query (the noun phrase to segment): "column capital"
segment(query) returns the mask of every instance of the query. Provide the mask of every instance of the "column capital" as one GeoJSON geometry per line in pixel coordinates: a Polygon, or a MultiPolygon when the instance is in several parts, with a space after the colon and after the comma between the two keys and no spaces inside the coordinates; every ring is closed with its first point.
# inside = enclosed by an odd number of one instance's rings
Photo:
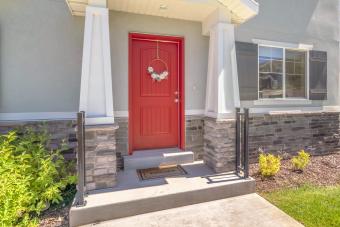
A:
{"type": "Polygon", "coordinates": [[[107,17],[108,17],[109,13],[109,12],[108,8],[94,6],[90,6],[90,5],[86,7],[86,10],[85,17],[88,16],[97,16],[101,15],[107,17]]]}
{"type": "Polygon", "coordinates": [[[88,6],[101,7],[106,8],[108,7],[108,3],[107,0],[88,0],[88,6]]]}
{"type": "Polygon", "coordinates": [[[228,24],[233,25],[231,22],[231,17],[230,12],[226,10],[221,8],[218,8],[214,11],[202,21],[202,34],[205,35],[210,35],[210,33],[211,29],[215,27],[218,24],[228,24]]]}

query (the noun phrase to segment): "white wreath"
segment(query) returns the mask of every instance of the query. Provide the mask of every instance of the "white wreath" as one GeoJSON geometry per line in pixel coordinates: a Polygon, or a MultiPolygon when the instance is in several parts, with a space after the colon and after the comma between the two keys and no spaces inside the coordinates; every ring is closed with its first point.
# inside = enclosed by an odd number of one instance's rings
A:
{"type": "Polygon", "coordinates": [[[149,74],[150,74],[152,79],[158,81],[158,82],[163,80],[166,79],[167,79],[168,75],[169,74],[167,70],[165,70],[159,74],[158,73],[154,71],[153,67],[149,66],[147,70],[149,74]]]}

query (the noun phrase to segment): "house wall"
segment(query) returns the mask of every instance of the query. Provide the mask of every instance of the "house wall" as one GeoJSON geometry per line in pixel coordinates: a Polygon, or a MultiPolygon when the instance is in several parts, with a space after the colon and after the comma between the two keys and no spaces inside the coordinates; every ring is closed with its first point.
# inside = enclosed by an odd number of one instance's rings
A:
{"type": "MultiPolygon", "coordinates": [[[[340,151],[339,135],[340,131],[340,116],[339,112],[304,112],[306,113],[288,114],[282,113],[273,115],[269,114],[250,114],[249,121],[249,159],[250,163],[255,163],[258,159],[259,152],[271,153],[285,158],[290,158],[298,152],[303,149],[313,155],[324,155],[334,153],[340,151]]],[[[234,170],[236,157],[235,152],[235,137],[236,133],[235,128],[236,124],[235,119],[228,119],[218,120],[211,118],[204,118],[204,151],[203,158],[206,164],[217,172],[221,172],[234,170]]]]}
{"type": "MultiPolygon", "coordinates": [[[[84,18],[71,16],[65,2],[61,0],[2,0],[0,10],[0,113],[55,112],[73,112],[78,111],[81,70],[81,64],[84,18]]],[[[235,28],[236,41],[251,42],[252,38],[286,42],[314,44],[314,49],[328,51],[328,101],[315,101],[307,105],[285,105],[297,110],[304,106],[320,107],[324,105],[339,105],[339,61],[338,22],[338,1],[306,0],[259,0],[260,6],[260,14],[245,23],[235,28]]],[[[184,36],[186,42],[185,55],[186,67],[185,71],[186,75],[186,109],[189,114],[191,110],[204,110],[208,51],[208,37],[201,35],[201,23],[119,12],[110,11],[110,26],[114,107],[117,112],[116,116],[127,114],[128,106],[127,98],[128,74],[128,32],[137,32],[184,36]]],[[[241,106],[250,107],[269,107],[265,106],[254,105],[252,101],[243,101],[241,106]]]]}
{"type": "Polygon", "coordinates": [[[179,36],[185,37],[185,110],[203,110],[205,103],[205,94],[208,56],[209,38],[202,35],[201,28],[201,23],[150,16],[141,15],[114,11],[110,11],[110,31],[112,67],[114,106],[114,111],[125,111],[123,114],[127,115],[128,107],[128,32],[135,32],[179,36]]]}
{"type": "MultiPolygon", "coordinates": [[[[194,153],[195,160],[199,160],[203,159],[203,153],[204,155],[203,146],[204,142],[203,138],[204,132],[204,117],[201,115],[194,116],[186,116],[185,123],[185,149],[194,153]]],[[[118,117],[114,119],[119,126],[119,127],[116,131],[115,137],[116,139],[117,166],[119,170],[123,167],[123,161],[122,157],[128,155],[128,117],[118,117]]]]}
{"type": "Polygon", "coordinates": [[[37,132],[46,132],[49,137],[48,149],[55,150],[60,149],[62,154],[66,160],[76,161],[76,150],[77,146],[76,129],[77,122],[74,120],[51,120],[47,121],[26,121],[18,122],[14,121],[6,122],[1,122],[0,127],[0,135],[6,134],[10,131],[15,130],[17,131],[19,135],[27,130],[33,130],[37,132]]]}
{"type": "Polygon", "coordinates": [[[256,162],[260,150],[280,155],[285,158],[295,155],[302,149],[314,155],[322,155],[340,151],[339,137],[340,129],[340,116],[339,112],[320,112],[322,113],[304,112],[306,113],[290,114],[276,114],[272,115],[266,114],[251,114],[249,121],[249,155],[252,162],[256,162]]]}
{"type": "MultiPolygon", "coordinates": [[[[0,71],[1,75],[0,92],[0,113],[72,112],[78,111],[79,103],[84,17],[76,17],[71,15],[64,1],[56,0],[51,1],[37,0],[3,0],[0,4],[0,71]]],[[[128,32],[136,32],[180,36],[185,36],[185,69],[186,109],[201,112],[204,108],[208,50],[208,44],[209,38],[201,35],[201,23],[110,11],[110,29],[114,109],[119,114],[127,115],[128,104],[128,32]]]]}
{"type": "Polygon", "coordinates": [[[65,1],[59,0],[1,0],[0,5],[0,113],[41,112],[65,112],[78,110],[81,69],[82,44],[83,36],[84,18],[71,16],[65,1]]]}
{"type": "MultiPolygon", "coordinates": [[[[290,106],[294,109],[299,109],[303,106],[339,105],[339,33],[339,1],[326,0],[259,0],[260,7],[260,11],[258,15],[252,19],[236,28],[235,32],[236,40],[246,42],[252,42],[252,39],[260,39],[280,42],[297,43],[312,44],[315,50],[327,51],[328,57],[327,69],[328,73],[327,77],[328,83],[328,100],[324,101],[314,101],[310,104],[304,105],[275,105],[274,107],[290,106]]],[[[248,107],[254,107],[263,108],[269,106],[254,106],[253,101],[243,101],[241,106],[248,107]]]]}

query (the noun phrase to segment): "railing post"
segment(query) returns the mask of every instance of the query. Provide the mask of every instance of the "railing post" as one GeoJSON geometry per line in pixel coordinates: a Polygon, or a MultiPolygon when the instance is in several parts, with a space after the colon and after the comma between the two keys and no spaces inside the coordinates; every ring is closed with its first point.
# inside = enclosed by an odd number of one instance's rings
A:
{"type": "Polygon", "coordinates": [[[244,110],[244,130],[243,143],[244,161],[244,178],[248,178],[249,176],[249,148],[248,144],[249,128],[249,110],[250,109],[246,108],[244,110]]]}
{"type": "Polygon", "coordinates": [[[236,130],[235,128],[236,133],[236,137],[235,141],[236,145],[236,171],[237,175],[239,173],[240,161],[240,108],[236,108],[236,130]]]}
{"type": "Polygon", "coordinates": [[[85,113],[86,112],[82,111],[77,113],[77,133],[78,149],[77,156],[78,170],[77,168],[78,174],[78,183],[77,187],[78,191],[78,195],[77,206],[84,206],[85,204],[84,196],[85,192],[85,125],[85,113]]]}

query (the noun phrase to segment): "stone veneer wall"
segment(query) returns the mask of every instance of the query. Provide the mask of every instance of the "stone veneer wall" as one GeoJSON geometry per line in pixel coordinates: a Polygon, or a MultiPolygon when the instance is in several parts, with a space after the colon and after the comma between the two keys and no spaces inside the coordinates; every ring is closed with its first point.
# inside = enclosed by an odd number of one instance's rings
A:
{"type": "Polygon", "coordinates": [[[85,126],[85,165],[86,189],[91,190],[102,189],[114,187],[117,183],[117,173],[116,150],[116,140],[115,136],[118,125],[97,125],[95,126],[85,126]]]}
{"type": "Polygon", "coordinates": [[[202,160],[203,158],[204,150],[203,152],[203,147],[204,141],[203,143],[204,125],[204,121],[202,116],[187,116],[186,119],[186,125],[185,123],[186,131],[185,140],[186,150],[194,152],[195,160],[202,160]]]}
{"type": "Polygon", "coordinates": [[[235,119],[217,120],[213,118],[208,118],[208,117],[204,119],[204,162],[217,173],[222,172],[231,171],[235,169],[235,119]]]}
{"type": "Polygon", "coordinates": [[[16,121],[0,122],[0,134],[5,134],[11,130],[21,130],[25,128],[31,128],[36,131],[47,131],[51,138],[49,145],[49,149],[54,149],[61,148],[61,144],[67,144],[68,148],[67,150],[63,150],[62,153],[66,160],[76,160],[76,149],[77,145],[76,132],[76,120],[48,120],[44,121],[16,121]]]}
{"type": "MultiPolygon", "coordinates": [[[[203,140],[204,122],[202,116],[187,116],[186,119],[186,150],[193,151],[196,159],[197,160],[203,159],[203,140]]],[[[116,133],[116,142],[117,150],[116,148],[117,158],[117,168],[122,170],[123,166],[123,156],[128,155],[128,117],[116,117],[115,120],[119,126],[116,133]]]]}
{"type": "MultiPolygon", "coordinates": [[[[322,155],[340,151],[340,113],[334,112],[316,112],[312,113],[267,114],[251,114],[249,121],[249,152],[250,162],[257,162],[260,147],[266,153],[280,154],[284,159],[296,154],[299,150],[304,149],[314,155],[322,155]]],[[[218,120],[211,118],[205,118],[204,123],[204,162],[216,172],[230,171],[235,169],[235,119],[225,120],[218,120]]]]}
{"type": "Polygon", "coordinates": [[[296,154],[299,150],[304,149],[314,155],[328,154],[333,152],[340,151],[339,139],[340,127],[340,113],[334,112],[322,112],[317,113],[271,114],[254,114],[250,116],[249,135],[249,147],[250,161],[255,162],[257,159],[260,148],[266,152],[268,152],[282,155],[284,158],[296,154]]]}
{"type": "Polygon", "coordinates": [[[128,154],[128,118],[126,117],[122,117],[118,118],[118,117],[114,119],[119,126],[119,127],[116,132],[116,145],[117,165],[117,169],[119,170],[123,169],[123,156],[129,155],[128,154]]]}

